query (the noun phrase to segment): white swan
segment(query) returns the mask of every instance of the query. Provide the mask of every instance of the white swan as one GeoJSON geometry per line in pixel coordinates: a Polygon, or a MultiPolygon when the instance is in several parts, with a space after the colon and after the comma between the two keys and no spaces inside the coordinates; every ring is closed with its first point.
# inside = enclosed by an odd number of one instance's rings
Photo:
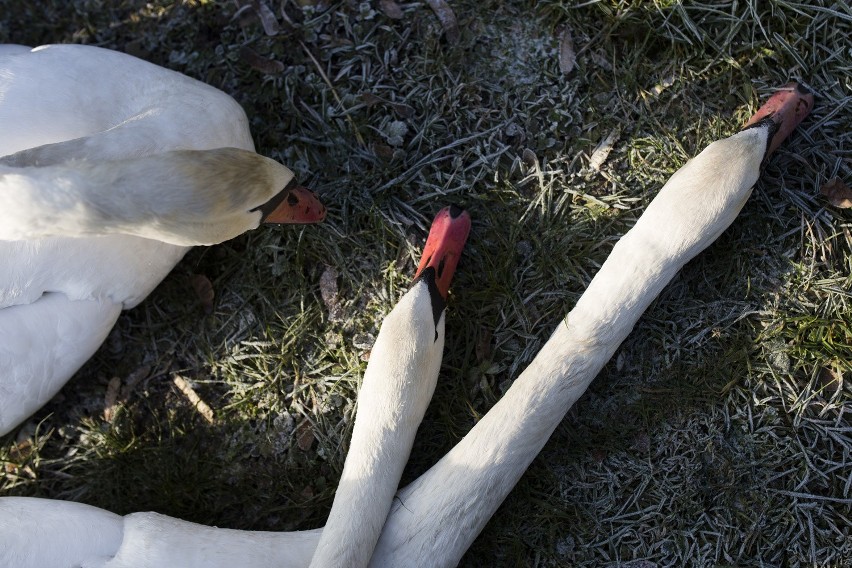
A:
{"type": "MultiPolygon", "coordinates": [[[[370,566],[455,566],[565,415],[631,329],[645,309],[680,268],[713,241],[733,221],[750,194],[764,160],[810,111],[814,97],[793,85],[773,96],[738,134],[712,144],[673,175],[634,226],[616,246],[579,301],[534,360],[502,398],[455,448],[420,478],[399,491],[371,559],[370,566]]],[[[231,531],[222,531],[222,541],[211,539],[211,529],[147,513],[125,516],[123,537],[117,558],[127,550],[134,550],[130,564],[81,563],[90,567],[133,566],[137,568],[171,567],[170,557],[211,559],[217,550],[224,554],[242,541],[231,531]]],[[[52,565],[27,563],[28,553],[37,554],[46,542],[34,542],[26,536],[41,515],[56,506],[56,502],[36,499],[0,498],[0,540],[18,547],[7,557],[23,568],[52,565]]],[[[320,540],[319,531],[281,534],[281,547],[288,546],[291,536],[306,548],[320,540]]],[[[62,521],[70,524],[96,522],[104,512],[84,510],[62,521]]],[[[282,567],[303,567],[310,561],[308,554],[294,555],[282,567]]],[[[55,526],[53,542],[63,542],[74,528],[55,526]]],[[[122,520],[114,518],[103,540],[111,539],[122,520]]],[[[92,543],[91,555],[108,547],[101,543],[92,543]]],[[[64,567],[80,560],[66,557],[64,567]]],[[[225,566],[209,562],[206,566],[225,566]]]]}
{"type": "Polygon", "coordinates": [[[459,208],[451,206],[440,211],[433,222],[412,287],[383,321],[358,396],[358,410],[348,453],[330,514],[310,566],[317,568],[359,568],[367,565],[385,521],[419,426],[435,388],[442,358],[445,334],[444,308],[449,286],[470,228],[470,216],[459,208]]]}
{"type": "Polygon", "coordinates": [[[1,436],[49,400],[102,343],[122,309],[134,307],[159,283],[192,245],[217,243],[258,226],[262,218],[269,222],[313,222],[321,219],[325,211],[310,191],[294,186],[292,171],[255,153],[243,110],[231,97],[200,82],[121,53],[88,46],[60,45],[29,49],[22,46],[0,45],[0,265],[0,424],[1,436]]]}

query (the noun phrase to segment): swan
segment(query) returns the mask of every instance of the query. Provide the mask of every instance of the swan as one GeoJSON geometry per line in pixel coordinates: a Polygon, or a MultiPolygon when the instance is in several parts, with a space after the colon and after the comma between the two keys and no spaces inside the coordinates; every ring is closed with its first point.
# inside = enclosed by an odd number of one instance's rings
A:
{"type": "Polygon", "coordinates": [[[51,398],[103,342],[122,309],[132,308],[144,299],[193,245],[216,244],[257,227],[260,222],[297,223],[321,221],[326,211],[311,191],[296,185],[291,170],[255,152],[243,109],[229,96],[205,84],[124,54],[91,46],[53,45],[31,49],[14,44],[0,46],[0,223],[0,369],[0,435],[5,434],[51,398]]]}
{"type": "MultiPolygon", "coordinates": [[[[733,221],[750,195],[765,160],[807,115],[813,104],[813,96],[800,86],[792,83],[772,96],[737,135],[712,143],[673,175],[632,228],[619,241],[576,305],[558,326],[546,344],[501,399],[445,457],[415,481],[398,491],[372,556],[369,566],[455,566],[566,414],[634,326],[641,314],[683,265],[714,241],[733,221]]],[[[51,526],[52,542],[61,543],[81,530],[78,526],[104,519],[109,513],[83,505],[31,498],[0,498],[0,542],[12,543],[0,552],[0,560],[23,568],[80,565],[89,568],[128,566],[147,568],[180,565],[170,561],[171,557],[209,559],[217,554],[229,554],[234,547],[247,546],[246,555],[251,554],[249,533],[204,527],[150,513],[139,513],[111,519],[101,542],[87,544],[90,555],[115,548],[117,530],[123,530],[118,557],[126,550],[134,551],[128,564],[111,564],[59,555],[64,564],[31,563],[30,556],[40,554],[45,543],[29,538],[42,516],[55,520],[54,507],[73,508],[76,512],[51,526]]],[[[321,530],[279,534],[280,546],[301,550],[319,544],[321,530]]],[[[293,555],[279,567],[308,567],[311,554],[293,555]]]]}
{"type": "Polygon", "coordinates": [[[436,384],[443,353],[446,301],[450,284],[470,228],[470,215],[456,206],[443,208],[434,219],[412,286],[382,322],[359,392],[358,412],[344,469],[325,530],[284,533],[216,529],[152,513],[136,513],[123,517],[79,503],[12,497],[0,498],[0,566],[51,568],[55,566],[76,566],[113,568],[151,566],[194,568],[284,566],[366,566],[386,518],[416,433],[436,384]]]}
{"type": "Polygon", "coordinates": [[[470,216],[458,207],[451,206],[441,210],[434,220],[411,288],[383,321],[358,393],[358,410],[349,449],[330,513],[310,566],[314,568],[357,568],[367,566],[389,510],[410,452],[416,432],[435,389],[443,353],[446,300],[450,283],[470,229],[470,216]]]}

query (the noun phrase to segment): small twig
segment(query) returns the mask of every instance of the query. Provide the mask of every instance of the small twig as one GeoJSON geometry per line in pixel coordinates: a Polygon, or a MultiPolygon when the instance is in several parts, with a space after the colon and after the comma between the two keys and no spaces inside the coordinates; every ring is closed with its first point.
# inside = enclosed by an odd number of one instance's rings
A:
{"type": "Polygon", "coordinates": [[[178,375],[174,375],[172,379],[177,388],[183,393],[199,413],[208,423],[212,424],[214,420],[213,411],[199,396],[185,379],[178,375]]]}

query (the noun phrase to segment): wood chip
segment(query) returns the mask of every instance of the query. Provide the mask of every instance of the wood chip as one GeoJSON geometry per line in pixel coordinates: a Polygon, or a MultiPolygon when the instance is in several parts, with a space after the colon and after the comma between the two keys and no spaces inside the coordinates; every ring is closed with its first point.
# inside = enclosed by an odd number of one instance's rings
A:
{"type": "Polygon", "coordinates": [[[576,62],[576,55],[574,49],[573,41],[571,32],[569,28],[565,27],[560,35],[559,54],[559,65],[560,71],[564,74],[568,74],[574,69],[576,62]]]}
{"type": "Polygon", "coordinates": [[[846,183],[838,177],[834,177],[820,187],[820,193],[827,198],[832,205],[839,208],[848,208],[852,207],[852,191],[846,183]]]}
{"type": "Polygon", "coordinates": [[[380,0],[379,5],[381,10],[388,18],[395,19],[403,19],[403,12],[400,6],[393,0],[380,0]]]}
{"type": "Polygon", "coordinates": [[[214,421],[213,411],[199,396],[190,385],[186,379],[178,375],[174,375],[172,379],[177,388],[183,393],[194,407],[208,423],[212,424],[214,421]]]}
{"type": "Polygon", "coordinates": [[[121,385],[121,379],[116,376],[111,378],[108,384],[105,396],[103,415],[103,419],[108,423],[112,423],[116,413],[121,385]]]}
{"type": "Polygon", "coordinates": [[[190,283],[197,297],[205,311],[208,314],[212,313],[215,294],[213,286],[210,280],[205,276],[201,274],[192,274],[190,278],[190,283]]]}
{"type": "Polygon", "coordinates": [[[446,37],[449,44],[454,45],[460,41],[460,33],[457,20],[453,10],[445,0],[426,0],[436,15],[442,26],[446,37]]]}
{"type": "Polygon", "coordinates": [[[247,63],[253,68],[265,74],[270,75],[280,74],[285,68],[284,64],[278,61],[264,57],[260,55],[252,49],[246,46],[240,47],[239,55],[242,60],[247,63]]]}

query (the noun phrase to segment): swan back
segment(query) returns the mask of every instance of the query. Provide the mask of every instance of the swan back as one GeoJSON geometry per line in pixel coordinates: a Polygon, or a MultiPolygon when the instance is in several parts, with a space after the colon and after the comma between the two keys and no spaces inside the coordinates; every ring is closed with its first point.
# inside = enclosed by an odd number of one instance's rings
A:
{"type": "Polygon", "coordinates": [[[4,125],[0,138],[0,156],[46,145],[113,131],[107,144],[92,143],[77,150],[76,158],[113,159],[145,155],[165,150],[231,147],[254,150],[244,111],[230,96],[204,83],[125,54],[92,46],[72,45],[47,45],[25,52],[15,45],[0,62],[0,124],[4,125]]]}

